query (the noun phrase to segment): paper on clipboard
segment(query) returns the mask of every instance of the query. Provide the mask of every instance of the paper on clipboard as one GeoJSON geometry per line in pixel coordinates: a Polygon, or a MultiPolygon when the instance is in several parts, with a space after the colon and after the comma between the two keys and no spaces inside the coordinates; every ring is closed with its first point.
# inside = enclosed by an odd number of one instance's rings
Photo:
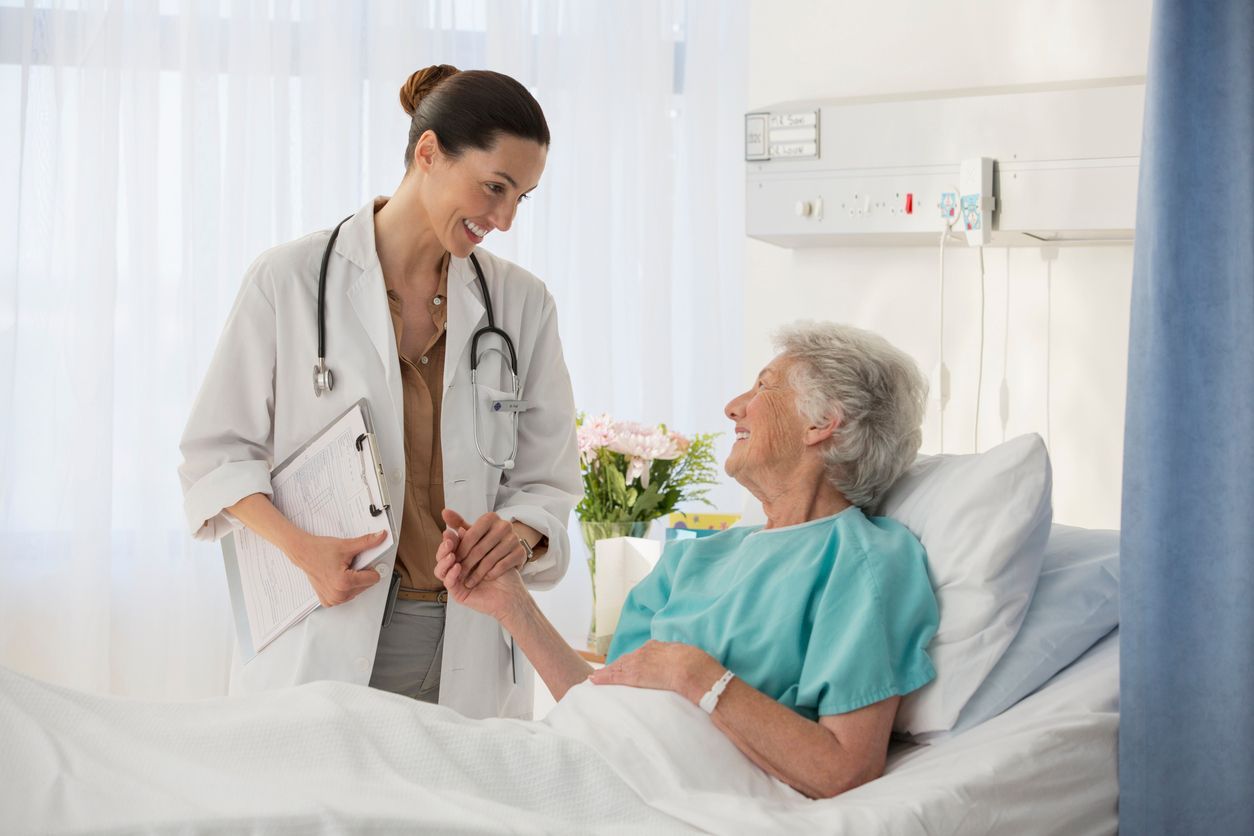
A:
{"type": "MultiPolygon", "coordinates": [[[[358,555],[352,567],[364,569],[386,553],[395,542],[384,478],[372,432],[366,403],[363,398],[271,472],[272,502],[287,519],[304,531],[321,536],[349,538],[384,530],[387,534],[382,544],[358,555]]],[[[242,656],[247,662],[284,632],[319,607],[318,599],[307,577],[280,550],[247,528],[240,528],[223,539],[224,558],[242,656]]]]}

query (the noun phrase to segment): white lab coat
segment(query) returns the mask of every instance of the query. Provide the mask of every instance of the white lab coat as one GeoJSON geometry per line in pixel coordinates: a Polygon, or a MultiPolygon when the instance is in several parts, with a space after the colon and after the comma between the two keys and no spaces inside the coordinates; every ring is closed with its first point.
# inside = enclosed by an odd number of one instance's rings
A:
{"type": "MultiPolygon", "coordinates": [[[[271,493],[269,470],[362,397],[367,399],[390,489],[394,520],[402,519],[405,478],[402,393],[399,360],[383,277],[375,246],[372,202],[343,224],[328,267],[326,295],[326,352],[335,380],[334,391],[315,398],[311,376],[317,353],[317,300],[319,264],[331,231],[315,233],[262,254],[249,269],[191,412],[181,444],[185,509],[191,532],[198,539],[218,539],[240,525],[225,509],[250,493],[271,493]]],[[[471,335],[488,321],[470,260],[452,258],[448,274],[446,352],[441,427],[446,505],[471,522],[490,509],[548,535],[548,551],[522,571],[531,589],[550,589],[564,574],[569,563],[568,516],[581,491],[571,385],[561,348],[554,301],[541,281],[522,269],[481,249],[476,252],[491,294],[496,322],[515,342],[523,396],[531,408],[520,416],[515,469],[504,474],[480,460],[473,437],[469,358],[471,335]]],[[[385,580],[345,604],[317,610],[243,666],[237,650],[231,678],[231,693],[250,692],[323,679],[367,684],[371,675],[388,584],[385,580]]],[[[511,656],[510,638],[493,619],[449,601],[446,616],[440,702],[470,717],[530,717],[533,675],[521,652],[511,656]]],[[[496,462],[506,458],[511,438],[509,418],[479,404],[480,439],[496,462]]],[[[483,355],[478,372],[480,400],[506,397],[509,375],[499,353],[483,355]]],[[[387,577],[395,559],[394,548],[379,565],[387,577]]]]}

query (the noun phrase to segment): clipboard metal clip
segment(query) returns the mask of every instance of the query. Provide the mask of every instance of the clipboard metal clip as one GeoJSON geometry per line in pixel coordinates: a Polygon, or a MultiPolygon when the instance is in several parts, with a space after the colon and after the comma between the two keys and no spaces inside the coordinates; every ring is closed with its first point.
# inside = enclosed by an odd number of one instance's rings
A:
{"type": "Polygon", "coordinates": [[[381,507],[375,505],[371,495],[370,514],[376,517],[382,515],[385,511],[390,509],[390,499],[388,494],[385,476],[374,433],[362,433],[357,437],[355,445],[362,457],[362,478],[366,485],[368,494],[370,493],[370,480],[366,474],[373,472],[379,490],[381,507]],[[369,445],[371,462],[367,462],[364,447],[367,441],[369,445]]]}

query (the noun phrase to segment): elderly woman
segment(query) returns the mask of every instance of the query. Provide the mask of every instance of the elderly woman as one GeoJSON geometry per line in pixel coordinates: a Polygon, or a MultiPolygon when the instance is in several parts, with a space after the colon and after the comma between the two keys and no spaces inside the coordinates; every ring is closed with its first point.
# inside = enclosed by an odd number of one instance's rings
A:
{"type": "Polygon", "coordinates": [[[670,544],[652,573],[628,595],[604,668],[595,671],[568,646],[532,600],[515,569],[488,573],[481,579],[468,569],[478,555],[459,547],[457,531],[446,531],[435,571],[458,602],[493,616],[513,635],[557,700],[582,681],[670,690],[699,705],[746,756],[764,770],[812,798],[831,797],[880,776],[899,699],[935,677],[925,650],[938,625],[937,609],[921,545],[900,523],[864,514],[910,464],[919,449],[926,385],[912,361],[877,335],[844,325],[806,324],[787,329],[776,338],[781,352],[761,371],[751,389],[733,399],[725,409],[737,436],[724,469],[763,503],[766,526],[734,528],[714,536],[670,544]]]}

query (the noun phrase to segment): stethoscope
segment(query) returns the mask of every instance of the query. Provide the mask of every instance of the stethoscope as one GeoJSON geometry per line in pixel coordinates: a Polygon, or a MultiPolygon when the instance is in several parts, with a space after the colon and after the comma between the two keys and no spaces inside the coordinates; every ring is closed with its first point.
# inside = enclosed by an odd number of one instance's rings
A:
{"type": "MultiPolygon", "coordinates": [[[[518,438],[518,415],[530,407],[521,397],[521,389],[515,348],[509,335],[495,325],[492,302],[481,266],[475,254],[471,253],[469,257],[474,268],[488,317],[488,325],[475,331],[471,339],[470,377],[472,396],[472,430],[477,451],[483,461],[490,466],[502,470],[514,469],[518,438]],[[504,412],[510,414],[513,438],[509,454],[503,462],[497,462],[485,453],[479,438],[479,404],[477,376],[479,361],[479,342],[484,336],[500,338],[507,352],[498,345],[484,350],[499,353],[506,360],[511,374],[513,400],[492,400],[493,412],[504,412]]],[[[334,374],[325,361],[325,301],[326,277],[330,256],[342,225],[353,216],[340,221],[332,232],[321,261],[318,295],[318,350],[317,363],[313,369],[313,383],[316,398],[334,389],[334,374]]]]}

